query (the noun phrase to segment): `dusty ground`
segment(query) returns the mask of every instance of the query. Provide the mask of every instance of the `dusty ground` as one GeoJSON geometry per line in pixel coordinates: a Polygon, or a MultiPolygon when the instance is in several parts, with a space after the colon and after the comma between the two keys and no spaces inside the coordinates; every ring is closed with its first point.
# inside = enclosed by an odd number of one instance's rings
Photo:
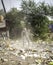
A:
{"type": "Polygon", "coordinates": [[[53,61],[53,42],[52,42],[49,44],[44,42],[40,43],[34,42],[30,42],[29,47],[26,41],[24,44],[24,47],[23,44],[22,40],[18,40],[20,41],[16,40],[12,41],[14,40],[4,40],[6,41],[1,40],[0,43],[0,65],[49,65],[47,64],[51,61],[53,61]],[[9,43],[10,43],[10,44],[9,45],[9,43]]]}

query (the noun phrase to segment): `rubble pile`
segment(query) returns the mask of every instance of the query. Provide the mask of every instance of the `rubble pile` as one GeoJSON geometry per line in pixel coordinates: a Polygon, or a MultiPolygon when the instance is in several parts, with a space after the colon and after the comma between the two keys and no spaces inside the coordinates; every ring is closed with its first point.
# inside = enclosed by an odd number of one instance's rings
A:
{"type": "Polygon", "coordinates": [[[22,49],[24,48],[19,48],[18,50],[17,46],[15,49],[15,46],[11,46],[15,44],[14,43],[18,46],[18,44],[14,42],[12,43],[11,41],[11,44],[9,46],[5,43],[7,42],[1,41],[0,42],[0,65],[49,65],[49,63],[53,62],[53,43],[49,44],[45,45],[47,44],[35,44],[35,48],[34,49],[32,48],[26,48],[22,49]]]}

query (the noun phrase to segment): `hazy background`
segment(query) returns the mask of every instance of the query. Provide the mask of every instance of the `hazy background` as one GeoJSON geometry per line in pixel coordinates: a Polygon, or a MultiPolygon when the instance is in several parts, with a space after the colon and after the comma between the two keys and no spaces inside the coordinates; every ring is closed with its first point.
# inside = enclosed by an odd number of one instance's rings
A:
{"type": "MultiPolygon", "coordinates": [[[[3,0],[5,5],[6,11],[9,11],[12,7],[16,7],[17,9],[21,10],[21,5],[20,7],[21,3],[22,0],[3,0]]],[[[37,3],[39,2],[46,1],[44,2],[50,4],[48,5],[53,5],[53,0],[33,0],[37,3]]],[[[0,9],[2,9],[3,8],[1,2],[1,0],[0,1],[0,9]]]]}

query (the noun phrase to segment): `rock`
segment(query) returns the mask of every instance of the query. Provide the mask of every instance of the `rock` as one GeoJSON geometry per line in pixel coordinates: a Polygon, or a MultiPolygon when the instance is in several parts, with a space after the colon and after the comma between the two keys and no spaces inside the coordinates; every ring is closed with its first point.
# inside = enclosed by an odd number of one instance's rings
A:
{"type": "Polygon", "coordinates": [[[2,62],[7,62],[9,60],[2,58],[1,59],[2,62]]]}
{"type": "Polygon", "coordinates": [[[1,58],[1,61],[4,62],[4,60],[5,59],[1,58]]]}
{"type": "Polygon", "coordinates": [[[4,58],[4,62],[7,62],[9,60],[5,59],[4,58]]]}
{"type": "Polygon", "coordinates": [[[13,48],[9,48],[10,51],[13,51],[13,48]]]}
{"type": "Polygon", "coordinates": [[[53,59],[53,55],[49,57],[51,58],[52,59],[53,59]]]}
{"type": "Polygon", "coordinates": [[[23,55],[21,55],[21,57],[24,61],[25,60],[25,56],[23,55]]]}
{"type": "Polygon", "coordinates": [[[14,48],[10,47],[9,50],[12,51],[16,50],[16,48],[14,48]]]}
{"type": "Polygon", "coordinates": [[[35,59],[36,58],[40,58],[40,55],[36,54],[34,54],[35,59]]]}
{"type": "Polygon", "coordinates": [[[24,56],[27,57],[33,57],[33,55],[31,54],[25,53],[24,56]]]}
{"type": "Polygon", "coordinates": [[[17,65],[22,65],[21,61],[19,61],[17,65]]]}
{"type": "Polygon", "coordinates": [[[32,52],[37,52],[37,50],[32,50],[32,52]]]}
{"type": "Polygon", "coordinates": [[[24,55],[25,51],[26,50],[23,49],[19,50],[18,55],[22,55],[20,54],[24,55]]]}
{"type": "Polygon", "coordinates": [[[4,49],[0,47],[0,51],[2,51],[4,49]]]}
{"type": "Polygon", "coordinates": [[[52,53],[52,51],[48,49],[46,49],[45,52],[48,52],[52,53]]]}

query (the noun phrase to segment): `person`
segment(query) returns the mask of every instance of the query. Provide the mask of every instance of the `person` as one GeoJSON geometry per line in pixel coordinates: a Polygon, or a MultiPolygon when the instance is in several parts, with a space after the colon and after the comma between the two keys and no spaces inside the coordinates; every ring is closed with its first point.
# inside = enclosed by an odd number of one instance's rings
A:
{"type": "Polygon", "coordinates": [[[25,44],[26,45],[25,43],[27,43],[28,47],[30,43],[29,33],[27,29],[25,27],[22,32],[22,36],[23,42],[23,48],[25,44]]]}

